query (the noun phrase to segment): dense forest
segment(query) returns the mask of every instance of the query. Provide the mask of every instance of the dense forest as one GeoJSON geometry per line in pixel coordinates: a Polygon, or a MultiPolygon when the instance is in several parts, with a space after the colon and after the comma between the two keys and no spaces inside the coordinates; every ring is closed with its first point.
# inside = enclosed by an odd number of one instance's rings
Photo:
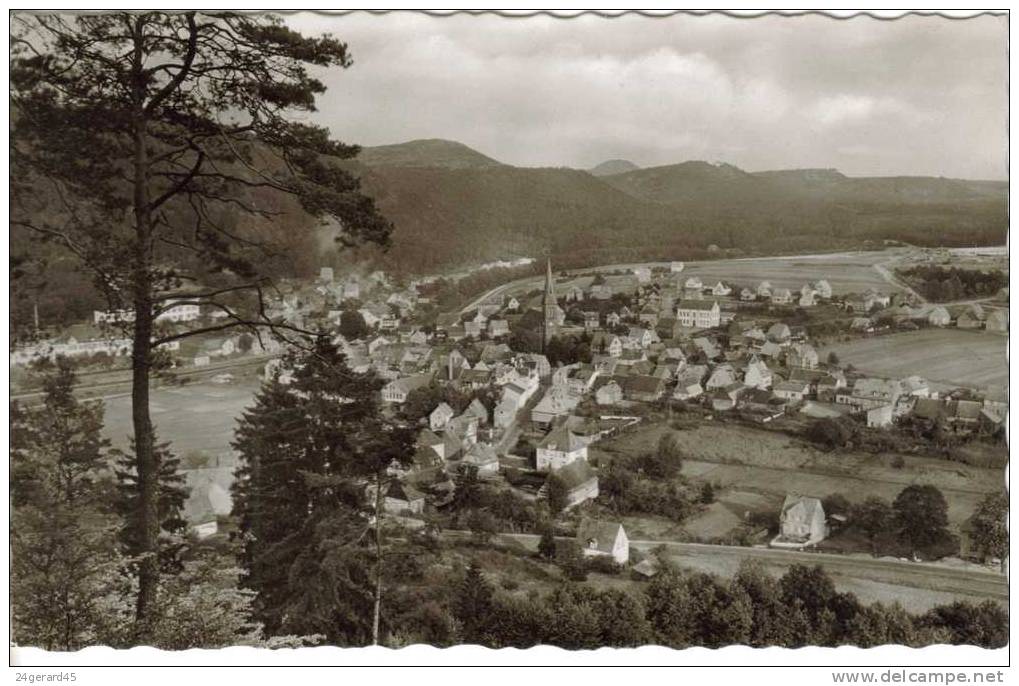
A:
{"type": "Polygon", "coordinates": [[[925,298],[937,302],[948,302],[970,298],[976,298],[993,296],[1008,285],[1008,275],[999,270],[985,271],[933,265],[919,265],[913,267],[897,270],[897,274],[920,292],[925,298]]]}

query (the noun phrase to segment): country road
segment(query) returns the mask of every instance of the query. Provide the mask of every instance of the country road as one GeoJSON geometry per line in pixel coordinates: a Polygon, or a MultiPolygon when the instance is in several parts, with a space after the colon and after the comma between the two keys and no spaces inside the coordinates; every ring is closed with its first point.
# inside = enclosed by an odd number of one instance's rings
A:
{"type": "MultiPolygon", "coordinates": [[[[646,553],[663,546],[670,558],[681,566],[730,576],[744,559],[754,559],[778,571],[794,564],[819,565],[829,573],[837,585],[853,587],[864,581],[894,587],[905,587],[957,596],[1004,601],[1008,600],[1008,577],[997,571],[973,565],[961,568],[938,562],[912,562],[889,558],[875,558],[862,554],[844,555],[765,548],[730,546],[655,540],[630,540],[630,547],[646,553]]],[[[531,550],[537,550],[539,535],[500,533],[495,538],[516,542],[531,550]]],[[[470,532],[444,530],[443,535],[455,538],[470,537],[470,532]]]]}

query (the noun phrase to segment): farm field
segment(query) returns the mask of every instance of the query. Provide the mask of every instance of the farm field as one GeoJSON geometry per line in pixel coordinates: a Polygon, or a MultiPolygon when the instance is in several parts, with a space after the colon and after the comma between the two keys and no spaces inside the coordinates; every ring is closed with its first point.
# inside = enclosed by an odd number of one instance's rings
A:
{"type": "MultiPolygon", "coordinates": [[[[154,424],[160,441],[169,441],[176,454],[182,457],[191,452],[202,452],[224,464],[232,463],[232,450],[230,446],[237,419],[245,408],[251,405],[259,384],[253,379],[243,379],[228,384],[194,383],[178,387],[161,387],[152,390],[150,407],[154,424]]],[[[105,434],[115,447],[128,448],[128,436],[132,433],[130,396],[126,394],[105,399],[106,411],[105,434]]]]}
{"type": "Polygon", "coordinates": [[[930,328],[922,330],[854,340],[825,347],[819,353],[823,359],[833,350],[843,364],[852,364],[859,370],[879,376],[900,377],[919,375],[942,388],[962,386],[982,389],[989,386],[1008,387],[1007,337],[980,331],[930,328]]]}
{"type": "Polygon", "coordinates": [[[697,276],[706,284],[713,284],[719,280],[730,281],[746,286],[755,286],[765,279],[774,287],[782,287],[797,290],[806,283],[825,279],[830,283],[834,294],[860,293],[870,288],[892,294],[903,289],[886,281],[872,265],[891,258],[888,253],[862,253],[816,257],[799,257],[767,258],[691,263],[681,273],[685,276],[697,276]]]}
{"type": "MultiPolygon", "coordinates": [[[[1001,470],[985,469],[946,460],[903,455],[904,468],[896,469],[890,465],[894,456],[852,452],[824,453],[807,443],[785,435],[732,424],[706,423],[687,431],[672,431],[684,456],[683,475],[691,479],[718,482],[723,488],[716,502],[703,513],[684,522],[682,528],[696,538],[711,538],[724,534],[726,524],[736,525],[747,512],[775,511],[787,493],[797,493],[821,498],[839,492],[854,502],[874,494],[890,501],[905,487],[912,484],[931,484],[942,490],[948,499],[950,524],[954,529],[970,517],[984,495],[1004,485],[1004,475],[1001,470]]],[[[667,427],[659,423],[591,447],[590,452],[595,460],[613,452],[636,454],[651,450],[667,427]]],[[[679,527],[643,520],[638,524],[650,537],[679,527]]]]}
{"type": "MultiPolygon", "coordinates": [[[[828,280],[835,294],[862,292],[870,287],[886,293],[901,291],[901,287],[886,280],[873,265],[900,258],[906,253],[900,249],[893,250],[770,257],[742,258],[687,262],[681,277],[698,276],[706,285],[721,280],[754,287],[763,280],[771,281],[772,286],[799,289],[804,283],[824,279],[828,280]]],[[[509,295],[516,297],[542,287],[544,277],[538,276],[515,281],[495,289],[473,301],[463,311],[469,310],[487,297],[496,299],[509,295]]],[[[594,272],[629,271],[638,266],[657,267],[668,267],[669,263],[659,262],[610,265],[572,270],[572,274],[588,274],[594,272]]],[[[635,277],[629,273],[625,275],[606,274],[606,280],[612,287],[630,290],[636,285],[635,277]]],[[[592,276],[582,276],[571,279],[557,278],[556,288],[559,293],[574,283],[585,289],[592,280],[592,276]]]]}

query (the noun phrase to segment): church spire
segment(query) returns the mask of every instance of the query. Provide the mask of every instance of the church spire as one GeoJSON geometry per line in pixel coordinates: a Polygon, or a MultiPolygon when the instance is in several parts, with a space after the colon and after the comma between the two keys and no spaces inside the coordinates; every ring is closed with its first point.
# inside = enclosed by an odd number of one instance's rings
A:
{"type": "Polygon", "coordinates": [[[560,310],[556,298],[554,284],[555,284],[551,266],[550,258],[547,257],[545,286],[543,300],[543,344],[547,344],[550,339],[556,334],[559,326],[562,322],[559,314],[560,310]]]}

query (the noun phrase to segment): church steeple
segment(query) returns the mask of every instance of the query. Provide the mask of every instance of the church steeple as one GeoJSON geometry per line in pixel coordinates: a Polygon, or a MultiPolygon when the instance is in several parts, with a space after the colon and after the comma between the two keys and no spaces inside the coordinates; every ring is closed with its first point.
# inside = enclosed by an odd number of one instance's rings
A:
{"type": "Polygon", "coordinates": [[[543,298],[543,342],[546,343],[555,335],[561,322],[560,311],[556,298],[554,285],[555,285],[550,259],[547,258],[545,286],[543,298]]]}

